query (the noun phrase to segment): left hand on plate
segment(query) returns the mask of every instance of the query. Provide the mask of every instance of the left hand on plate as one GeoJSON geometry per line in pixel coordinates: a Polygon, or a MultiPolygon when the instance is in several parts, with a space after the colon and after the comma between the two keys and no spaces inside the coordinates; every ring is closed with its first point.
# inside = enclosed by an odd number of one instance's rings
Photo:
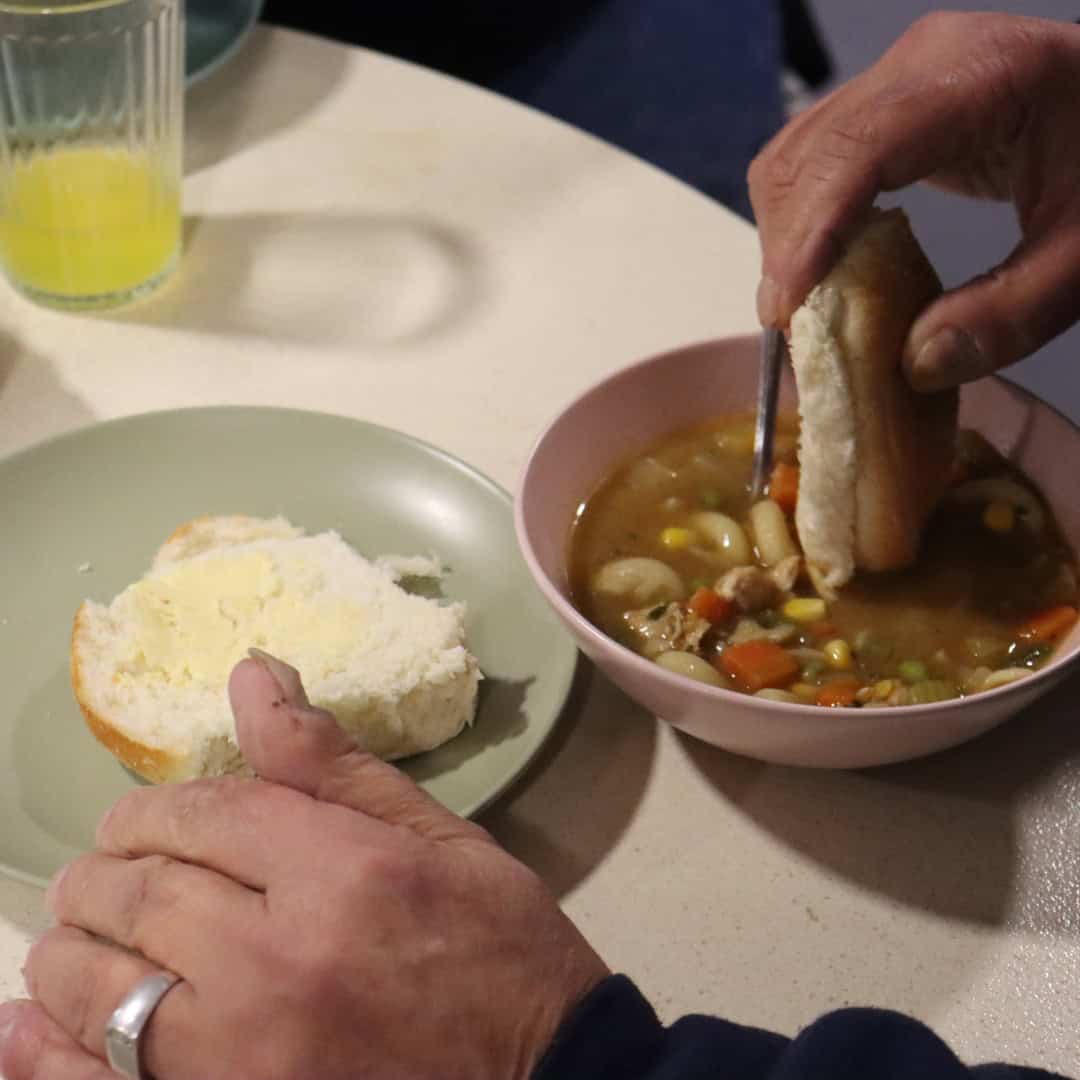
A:
{"type": "Polygon", "coordinates": [[[482,829],[449,813],[393,767],[356,750],[328,715],[310,706],[293,668],[251,660],[236,667],[229,685],[241,748],[261,779],[226,778],[135,790],[115,805],[98,829],[98,850],[67,865],[50,887],[47,902],[60,925],[39,938],[28,955],[24,974],[33,1000],[0,1006],[0,1073],[9,1080],[109,1080],[116,1076],[105,1063],[104,1034],[109,1015],[141,977],[164,967],[184,979],[162,999],[142,1038],[146,1069],[159,1080],[392,1077],[507,1078],[528,1077],[569,1011],[608,971],[534,874],[498,847],[482,829]]]}

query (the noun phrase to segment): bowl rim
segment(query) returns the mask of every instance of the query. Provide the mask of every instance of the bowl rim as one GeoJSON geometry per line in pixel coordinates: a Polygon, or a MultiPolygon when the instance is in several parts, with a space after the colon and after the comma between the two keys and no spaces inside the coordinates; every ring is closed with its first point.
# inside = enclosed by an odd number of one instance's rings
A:
{"type": "MultiPolygon", "coordinates": [[[[557,428],[574,412],[623,381],[631,380],[640,369],[665,362],[676,355],[723,346],[754,346],[760,342],[760,332],[702,339],[634,360],[590,383],[551,417],[534,440],[519,475],[514,494],[514,524],[520,550],[535,582],[565,623],[601,652],[612,652],[640,675],[659,679],[660,685],[685,692],[700,693],[720,705],[734,703],[780,714],[803,715],[812,709],[819,718],[837,711],[831,707],[807,703],[775,701],[742,692],[691,680],[666,670],[607,635],[583,615],[542,568],[534,550],[525,517],[525,504],[530,481],[539,459],[557,428]]],[[[860,706],[858,715],[875,721],[908,716],[918,719],[966,709],[983,702],[1005,702],[1011,697],[1031,697],[1031,688],[1060,680],[1080,659],[1080,639],[1062,654],[1052,654],[1047,665],[1018,680],[993,689],[934,703],[894,706],[860,706]]],[[[1014,391],[1034,407],[1050,412],[1080,437],[1080,426],[1049,402],[995,372],[983,377],[1014,391]]],[[[569,523],[564,545],[568,544],[569,523]]]]}

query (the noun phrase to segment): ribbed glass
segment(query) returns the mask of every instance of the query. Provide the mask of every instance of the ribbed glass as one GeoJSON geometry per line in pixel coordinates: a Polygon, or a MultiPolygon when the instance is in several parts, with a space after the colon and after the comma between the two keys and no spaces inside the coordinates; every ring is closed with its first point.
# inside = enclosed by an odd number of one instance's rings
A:
{"type": "Polygon", "coordinates": [[[101,307],[124,302],[152,287],[171,271],[178,258],[181,234],[181,161],[183,114],[183,0],[94,0],[82,3],[21,3],[0,1],[0,264],[15,286],[42,302],[63,306],[101,307]]]}

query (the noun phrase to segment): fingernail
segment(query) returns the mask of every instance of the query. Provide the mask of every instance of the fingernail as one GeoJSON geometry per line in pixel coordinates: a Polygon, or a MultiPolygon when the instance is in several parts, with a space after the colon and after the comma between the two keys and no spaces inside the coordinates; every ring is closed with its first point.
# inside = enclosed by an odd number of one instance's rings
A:
{"type": "Polygon", "coordinates": [[[68,871],[68,867],[65,865],[54,875],[50,881],[45,894],[45,906],[51,913],[55,915],[55,902],[63,881],[68,871]]]}
{"type": "Polygon", "coordinates": [[[764,327],[778,327],[781,321],[779,316],[780,302],[780,288],[772,277],[766,275],[761,278],[757,291],[756,303],[759,320],[764,327]]]}
{"type": "Polygon", "coordinates": [[[965,331],[953,326],[947,326],[938,330],[921,346],[916,346],[915,357],[909,366],[908,379],[915,390],[926,392],[942,390],[981,377],[989,372],[990,366],[974,338],[965,331]]]}
{"type": "Polygon", "coordinates": [[[278,685],[287,701],[294,706],[306,707],[310,704],[299,673],[295,668],[261,649],[253,647],[248,650],[250,657],[261,665],[271,676],[278,685]]]}

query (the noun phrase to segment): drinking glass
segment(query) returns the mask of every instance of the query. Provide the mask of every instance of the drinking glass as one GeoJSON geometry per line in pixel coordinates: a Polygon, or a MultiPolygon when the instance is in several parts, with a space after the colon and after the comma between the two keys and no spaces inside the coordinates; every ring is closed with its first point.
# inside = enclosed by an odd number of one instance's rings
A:
{"type": "Polygon", "coordinates": [[[0,0],[0,265],[16,288],[40,302],[59,307],[94,308],[123,303],[151,289],[168,275],[178,261],[181,239],[181,164],[184,70],[184,0],[54,0],[48,3],[14,0],[0,0]]]}

